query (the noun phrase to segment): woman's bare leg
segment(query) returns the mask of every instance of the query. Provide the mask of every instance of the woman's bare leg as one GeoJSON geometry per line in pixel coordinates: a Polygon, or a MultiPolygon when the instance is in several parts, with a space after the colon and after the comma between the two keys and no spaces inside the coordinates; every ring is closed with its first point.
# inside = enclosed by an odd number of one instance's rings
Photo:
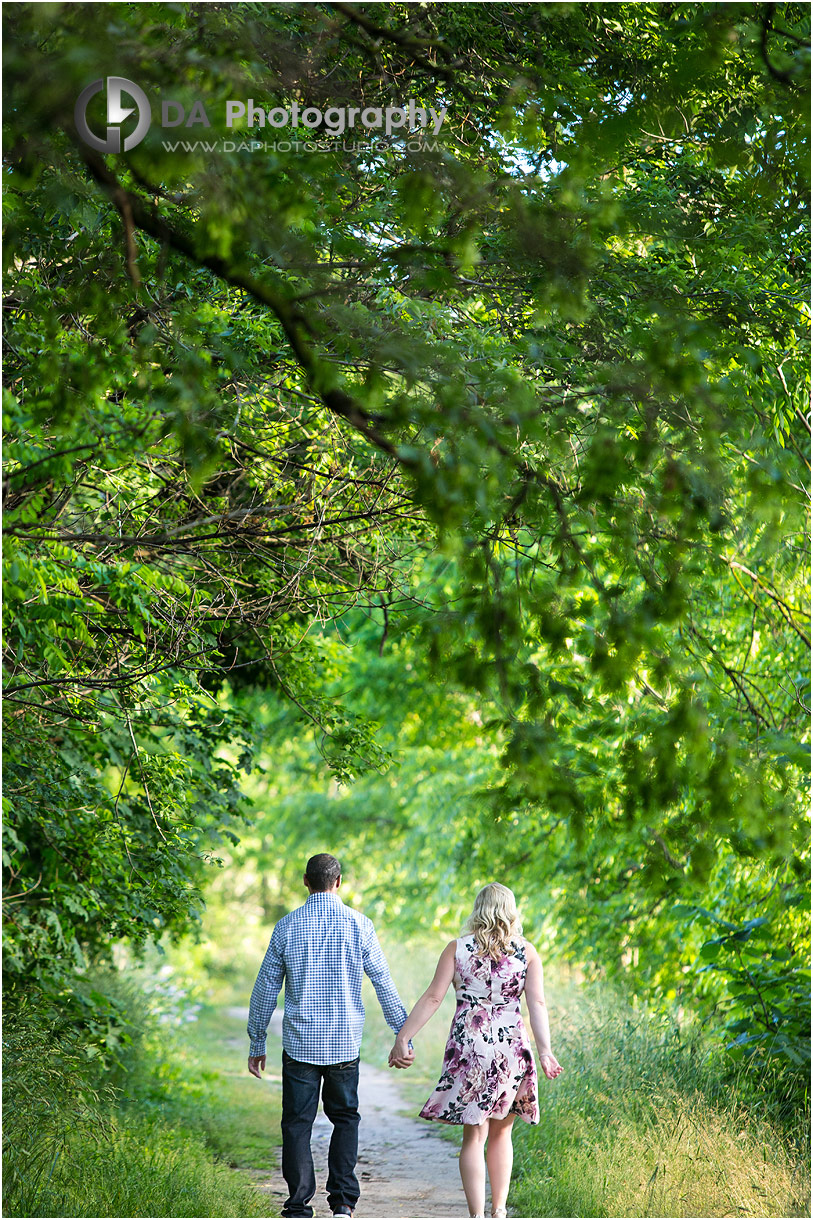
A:
{"type": "Polygon", "coordinates": [[[488,1139],[486,1159],[491,1190],[492,1211],[505,1208],[511,1179],[513,1161],[512,1128],[515,1117],[512,1113],[503,1119],[491,1118],[488,1122],[488,1139]]]}
{"type": "Polygon", "coordinates": [[[484,1215],[485,1209],[485,1168],[483,1152],[489,1126],[488,1120],[479,1125],[463,1124],[463,1140],[459,1160],[460,1173],[465,1194],[471,1216],[484,1215]]]}

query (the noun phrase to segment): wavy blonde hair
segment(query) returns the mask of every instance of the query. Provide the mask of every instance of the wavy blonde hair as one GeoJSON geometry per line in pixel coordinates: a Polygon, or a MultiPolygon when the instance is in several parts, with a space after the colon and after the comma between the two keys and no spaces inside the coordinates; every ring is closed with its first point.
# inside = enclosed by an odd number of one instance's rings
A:
{"type": "Polygon", "coordinates": [[[510,889],[499,883],[489,883],[480,890],[476,897],[471,915],[465,924],[464,932],[473,933],[480,954],[497,960],[507,953],[512,941],[523,934],[514,894],[510,889]]]}

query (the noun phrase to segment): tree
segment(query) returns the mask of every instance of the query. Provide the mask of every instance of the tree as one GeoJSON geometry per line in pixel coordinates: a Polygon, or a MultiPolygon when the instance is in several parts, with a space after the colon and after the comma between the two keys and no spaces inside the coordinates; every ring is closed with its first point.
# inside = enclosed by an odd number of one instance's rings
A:
{"type": "MultiPolygon", "coordinates": [[[[197,775],[193,809],[169,852],[151,770],[176,748],[167,787],[183,786],[184,745],[202,689],[215,720],[223,714],[225,684],[278,690],[315,724],[340,778],[381,760],[369,724],[332,693],[330,650],[307,632],[360,606],[376,618],[382,647],[413,627],[449,680],[489,701],[504,768],[490,791],[491,818],[473,840],[507,867],[555,842],[568,883],[607,942],[656,941],[678,895],[698,900],[724,873],[739,893],[738,860],[790,871],[779,892],[796,902],[806,842],[799,802],[807,615],[799,561],[805,523],[800,494],[806,358],[805,142],[808,11],[797,5],[507,5],[240,5],[109,7],[20,5],[7,17],[9,460],[7,696],[13,775],[26,803],[10,858],[24,937],[46,959],[60,952],[32,886],[55,885],[56,860],[28,848],[55,820],[31,767],[31,745],[57,720],[61,777],[91,777],[97,794],[86,810],[57,801],[69,851],[124,809],[146,852],[184,863],[158,896],[158,921],[179,918],[212,776],[197,775]],[[277,139],[259,151],[224,126],[227,99],[252,97],[272,107],[382,109],[407,102],[446,116],[436,139],[417,140],[399,127],[387,142],[327,148],[277,139]],[[112,66],[156,99],[171,97],[189,115],[202,97],[215,121],[204,146],[168,138],[157,123],[129,153],[105,156],[86,145],[70,121],[76,97],[112,66]],[[450,579],[422,583],[439,547],[450,579]]],[[[113,851],[139,904],[152,884],[122,859],[130,828],[113,851]]],[[[99,943],[123,930],[107,897],[98,906],[99,943]]],[[[63,904],[56,916],[80,937],[86,917],[63,904]]],[[[88,110],[90,127],[104,128],[101,94],[88,110]]]]}

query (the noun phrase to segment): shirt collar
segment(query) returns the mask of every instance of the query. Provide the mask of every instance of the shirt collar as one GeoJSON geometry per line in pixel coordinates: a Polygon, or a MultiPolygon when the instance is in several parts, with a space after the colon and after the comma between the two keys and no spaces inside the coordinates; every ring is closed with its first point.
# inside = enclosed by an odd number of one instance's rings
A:
{"type": "Polygon", "coordinates": [[[337,904],[344,904],[338,892],[316,892],[309,894],[305,905],[315,907],[331,906],[337,904]]]}

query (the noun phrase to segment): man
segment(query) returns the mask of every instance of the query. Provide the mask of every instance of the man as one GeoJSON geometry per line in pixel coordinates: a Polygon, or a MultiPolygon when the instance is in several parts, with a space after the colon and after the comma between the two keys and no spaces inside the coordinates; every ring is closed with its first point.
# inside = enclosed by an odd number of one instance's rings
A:
{"type": "MultiPolygon", "coordinates": [[[[309,894],[306,903],[277,922],[251,995],[248,1025],[250,1044],[248,1071],[259,1079],[266,1064],[266,1031],[284,979],[285,989],[283,1028],[282,1170],[289,1193],[281,1215],[291,1217],[311,1217],[316,1184],[310,1142],[321,1087],[324,1112],[333,1125],[328,1157],[327,1200],[334,1216],[352,1216],[360,1191],[355,1173],[359,1123],[358,1100],[359,1055],[364,1019],[361,990],[363,972],[370,977],[388,1024],[397,1034],[407,1015],[393,983],[371,920],[344,904],[338,893],[341,883],[341,866],[333,856],[323,853],[309,858],[303,880],[309,894]]],[[[408,1056],[396,1061],[395,1066],[407,1068],[415,1058],[410,1046],[408,1056]]]]}

